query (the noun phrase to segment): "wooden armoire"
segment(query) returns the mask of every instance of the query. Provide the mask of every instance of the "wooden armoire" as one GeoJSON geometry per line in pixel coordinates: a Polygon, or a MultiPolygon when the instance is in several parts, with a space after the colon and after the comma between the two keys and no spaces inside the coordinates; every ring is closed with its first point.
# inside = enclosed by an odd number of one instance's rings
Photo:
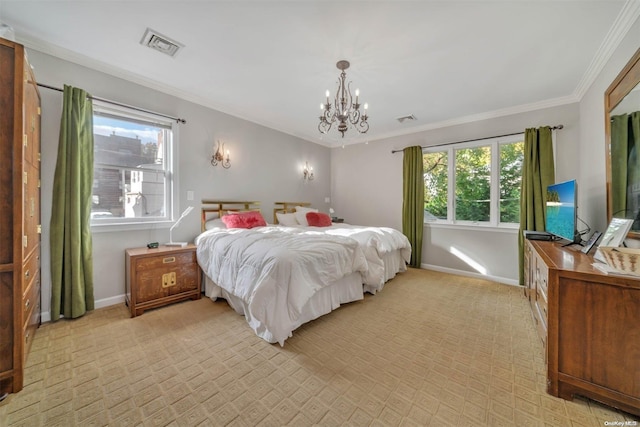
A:
{"type": "Polygon", "coordinates": [[[22,45],[0,38],[0,348],[0,400],[8,393],[14,393],[23,389],[25,361],[36,330],[40,323],[40,235],[41,231],[40,206],[40,97],[32,70],[22,45]]]}

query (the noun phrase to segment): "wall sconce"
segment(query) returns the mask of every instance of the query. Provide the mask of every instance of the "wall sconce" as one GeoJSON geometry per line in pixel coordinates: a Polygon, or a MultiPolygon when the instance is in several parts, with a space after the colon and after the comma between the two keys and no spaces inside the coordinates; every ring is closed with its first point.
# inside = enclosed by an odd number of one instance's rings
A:
{"type": "Polygon", "coordinates": [[[223,168],[230,169],[230,157],[228,149],[223,157],[224,147],[224,143],[221,144],[219,140],[217,142],[218,144],[216,152],[213,155],[211,159],[211,165],[214,166],[221,164],[223,168]]]}
{"type": "Polygon", "coordinates": [[[303,179],[306,180],[313,180],[314,178],[313,168],[308,165],[308,162],[305,162],[305,166],[303,169],[303,179]]]}

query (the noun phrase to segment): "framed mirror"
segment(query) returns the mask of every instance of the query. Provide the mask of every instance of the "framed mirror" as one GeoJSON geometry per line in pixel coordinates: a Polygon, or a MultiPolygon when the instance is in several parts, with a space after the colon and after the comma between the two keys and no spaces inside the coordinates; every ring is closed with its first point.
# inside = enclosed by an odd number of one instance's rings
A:
{"type": "Polygon", "coordinates": [[[605,93],[606,168],[607,178],[607,220],[609,223],[613,217],[635,219],[627,238],[640,239],[640,48],[631,59],[609,87],[605,93]]]}

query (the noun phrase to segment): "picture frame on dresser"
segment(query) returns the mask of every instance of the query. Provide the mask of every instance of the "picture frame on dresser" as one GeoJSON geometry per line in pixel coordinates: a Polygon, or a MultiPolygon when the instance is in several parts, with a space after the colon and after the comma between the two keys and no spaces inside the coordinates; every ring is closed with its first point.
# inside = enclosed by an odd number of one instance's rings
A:
{"type": "MultiPolygon", "coordinates": [[[[618,247],[622,245],[630,230],[634,220],[621,218],[612,218],[606,231],[603,236],[599,247],[618,247]]],[[[596,250],[593,258],[606,264],[606,260],[599,250],[596,250]]]]}

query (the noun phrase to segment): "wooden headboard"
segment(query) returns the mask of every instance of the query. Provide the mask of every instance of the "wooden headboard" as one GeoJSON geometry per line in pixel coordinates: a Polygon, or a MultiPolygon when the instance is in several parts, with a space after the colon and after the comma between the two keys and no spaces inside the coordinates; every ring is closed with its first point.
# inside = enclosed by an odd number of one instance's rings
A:
{"type": "Polygon", "coordinates": [[[274,205],[275,207],[273,211],[273,216],[274,224],[278,224],[278,220],[276,214],[277,213],[291,213],[295,212],[295,207],[297,206],[308,207],[312,204],[308,202],[275,202],[274,205]]]}
{"type": "Polygon", "coordinates": [[[202,199],[201,216],[201,231],[205,231],[205,223],[209,220],[222,217],[227,212],[260,211],[260,201],[222,201],[210,199],[202,199]]]}

